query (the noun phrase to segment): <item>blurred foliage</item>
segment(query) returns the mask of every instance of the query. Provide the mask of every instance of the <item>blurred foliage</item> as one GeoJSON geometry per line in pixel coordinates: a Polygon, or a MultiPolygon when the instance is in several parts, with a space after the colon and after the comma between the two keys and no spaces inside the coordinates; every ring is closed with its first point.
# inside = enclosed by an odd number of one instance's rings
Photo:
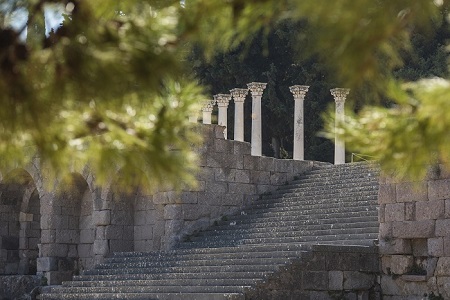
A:
{"type": "MultiPolygon", "coordinates": [[[[212,59],[218,51],[227,51],[241,47],[252,50],[250,40],[260,38],[260,52],[269,54],[272,41],[267,38],[273,28],[288,20],[307,23],[307,31],[294,30],[300,46],[311,55],[317,55],[337,80],[336,85],[352,88],[356,95],[364,95],[368,102],[384,99],[397,104],[391,108],[366,109],[348,120],[353,129],[346,131],[345,138],[353,143],[354,149],[364,149],[363,153],[386,157],[380,161],[400,161],[403,168],[407,163],[397,157],[416,157],[415,162],[425,163],[429,157],[444,159],[442,152],[449,140],[439,135],[450,126],[446,111],[440,108],[445,105],[446,79],[426,81],[404,85],[395,74],[411,48],[412,33],[422,28],[425,36],[435,26],[444,28],[440,36],[445,36],[448,25],[448,0],[349,1],[345,0],[326,1],[274,0],[128,0],[124,1],[42,0],[5,0],[0,5],[0,149],[3,164],[28,163],[31,153],[38,153],[41,164],[52,169],[57,176],[69,171],[73,165],[88,163],[101,182],[114,170],[122,170],[125,178],[142,181],[136,169],[142,170],[149,183],[156,185],[168,183],[180,186],[184,182],[192,182],[195,159],[191,146],[200,139],[188,121],[188,116],[199,109],[197,102],[205,97],[203,90],[191,75],[186,57],[199,44],[208,58],[212,59]],[[40,31],[44,9],[52,5],[61,5],[65,10],[65,20],[60,28],[46,36],[40,31]],[[383,136],[374,128],[368,132],[363,129],[364,120],[374,120],[381,114],[391,126],[383,136]],[[16,12],[28,10],[28,24],[18,29],[8,27],[16,12]],[[431,148],[425,145],[414,153],[409,152],[411,139],[416,143],[434,141],[431,148]],[[370,145],[358,142],[362,140],[370,141],[378,146],[392,140],[395,145],[369,151],[370,145]],[[31,35],[26,43],[20,38],[26,29],[31,35]],[[437,110],[442,114],[438,124],[432,120],[437,110]],[[400,131],[403,137],[396,137],[400,131]]],[[[269,83],[275,86],[274,74],[289,70],[275,63],[262,70],[269,83]]],[[[277,103],[279,91],[270,96],[271,110],[280,121],[286,110],[277,103]]],[[[448,53],[442,49],[439,55],[446,57],[448,53]]],[[[289,39],[279,38],[281,44],[289,39]]],[[[275,129],[273,135],[280,135],[275,129]]]]}

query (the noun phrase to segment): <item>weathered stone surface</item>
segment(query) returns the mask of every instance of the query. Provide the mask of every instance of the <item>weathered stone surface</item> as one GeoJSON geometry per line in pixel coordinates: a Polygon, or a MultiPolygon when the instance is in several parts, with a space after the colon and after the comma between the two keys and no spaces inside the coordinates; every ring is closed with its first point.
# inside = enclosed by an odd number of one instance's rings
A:
{"type": "Polygon", "coordinates": [[[34,275],[23,275],[21,276],[0,276],[0,299],[28,299],[26,295],[30,293],[34,289],[40,285],[41,285],[41,277],[34,275]]]}
{"type": "Polygon", "coordinates": [[[450,276],[450,257],[440,257],[438,260],[435,272],[436,277],[437,276],[450,276]]]}
{"type": "Polygon", "coordinates": [[[405,207],[404,203],[396,203],[394,204],[386,204],[385,207],[385,222],[400,221],[404,221],[405,213],[405,207]]]}
{"type": "Polygon", "coordinates": [[[46,271],[54,271],[58,270],[58,259],[55,257],[40,257],[38,258],[37,259],[37,270],[41,272],[46,271]]]}
{"type": "Polygon", "coordinates": [[[437,277],[437,283],[438,293],[440,293],[442,295],[443,299],[450,299],[450,276],[443,276],[441,277],[437,277]]]}
{"type": "Polygon", "coordinates": [[[423,220],[421,221],[413,221],[393,222],[393,236],[399,238],[425,238],[434,236],[435,222],[434,220],[423,220]]]}
{"type": "MultiPolygon", "coordinates": [[[[405,220],[411,221],[416,219],[415,216],[415,204],[416,202],[410,202],[411,203],[406,202],[408,203],[405,203],[405,220]]],[[[421,202],[417,202],[417,203],[423,203],[421,202]]],[[[424,203],[426,203],[425,201],[424,203]]]]}
{"type": "Polygon", "coordinates": [[[391,258],[391,264],[390,262],[391,268],[391,272],[398,275],[407,273],[413,264],[413,260],[414,262],[413,256],[401,255],[392,255],[391,258]]]}
{"type": "Polygon", "coordinates": [[[93,248],[94,254],[101,255],[105,255],[109,253],[109,244],[107,240],[95,240],[94,242],[94,246],[93,248]]]}
{"type": "Polygon", "coordinates": [[[347,290],[367,290],[374,286],[376,282],[376,276],[373,274],[368,274],[360,272],[354,271],[345,271],[343,272],[344,278],[344,289],[347,290]]]}
{"type": "Polygon", "coordinates": [[[72,279],[72,271],[52,271],[44,273],[46,278],[47,278],[47,284],[50,285],[59,285],[64,281],[68,281],[72,279]]]}
{"type": "Polygon", "coordinates": [[[446,219],[444,220],[436,220],[436,230],[435,232],[436,236],[450,237],[450,219],[446,219]]]}
{"type": "Polygon", "coordinates": [[[110,224],[111,222],[111,211],[109,210],[102,210],[98,211],[94,211],[93,216],[94,225],[99,226],[105,226],[110,224]]]}
{"type": "Polygon", "coordinates": [[[431,238],[427,240],[428,246],[427,244],[428,250],[428,255],[432,256],[439,257],[444,255],[444,242],[443,238],[431,238]]]}
{"type": "Polygon", "coordinates": [[[415,203],[416,209],[415,216],[417,221],[418,220],[422,220],[439,219],[444,217],[445,209],[445,203],[443,200],[433,201],[429,200],[431,201],[417,202],[415,203]]]}
{"type": "Polygon", "coordinates": [[[443,179],[441,180],[433,180],[428,182],[428,196],[430,200],[438,200],[449,199],[450,197],[450,179],[443,179]]]}
{"type": "Polygon", "coordinates": [[[331,290],[343,290],[344,282],[344,275],[343,271],[329,271],[328,274],[329,275],[328,282],[328,289],[331,290]]]}
{"type": "Polygon", "coordinates": [[[427,183],[425,182],[415,182],[413,183],[400,183],[396,185],[396,202],[401,202],[422,201],[426,201],[428,200],[427,189],[427,183]]]}
{"type": "Polygon", "coordinates": [[[309,290],[327,290],[328,284],[328,272],[324,271],[305,271],[304,273],[303,271],[302,285],[304,289],[309,290]]]}
{"type": "Polygon", "coordinates": [[[421,239],[414,239],[412,240],[412,244],[413,256],[417,257],[422,256],[428,256],[428,250],[427,239],[423,238],[421,239]]]}
{"type": "Polygon", "coordinates": [[[380,204],[396,203],[396,188],[394,184],[380,184],[378,194],[378,200],[380,204]]]}
{"type": "Polygon", "coordinates": [[[182,205],[178,204],[169,204],[164,207],[164,219],[180,219],[182,216],[182,205]]]}
{"type": "Polygon", "coordinates": [[[412,254],[412,249],[410,240],[402,239],[390,239],[386,240],[384,239],[380,239],[379,245],[380,249],[380,253],[387,255],[388,254],[412,254]]]}

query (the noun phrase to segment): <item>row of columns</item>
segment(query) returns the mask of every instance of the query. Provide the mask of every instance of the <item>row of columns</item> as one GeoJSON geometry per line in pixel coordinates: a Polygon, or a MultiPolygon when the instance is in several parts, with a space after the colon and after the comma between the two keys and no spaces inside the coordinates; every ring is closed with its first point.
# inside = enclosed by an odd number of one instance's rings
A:
{"type": "MultiPolygon", "coordinates": [[[[233,98],[235,103],[234,126],[234,140],[239,141],[244,141],[244,105],[245,97],[250,89],[252,100],[252,109],[251,154],[254,156],[262,156],[262,133],[261,110],[261,101],[264,89],[266,88],[267,83],[253,82],[246,85],[248,89],[237,88],[230,90],[230,94],[220,94],[214,95],[213,100],[205,100],[202,107],[203,117],[203,124],[211,124],[211,115],[216,102],[218,106],[218,124],[227,128],[227,109],[230,102],[233,98]]],[[[298,85],[290,86],[290,90],[294,97],[295,104],[294,113],[294,127],[293,160],[304,160],[304,99],[310,86],[298,85]]],[[[347,96],[350,90],[343,88],[336,88],[329,90],[335,99],[336,107],[336,116],[335,123],[336,127],[345,120],[344,105],[347,96]]],[[[335,147],[335,164],[341,164],[345,163],[345,144],[336,134],[335,147]]],[[[225,140],[227,138],[227,129],[224,133],[225,140]]],[[[196,122],[198,118],[195,117],[190,120],[196,122]]]]}

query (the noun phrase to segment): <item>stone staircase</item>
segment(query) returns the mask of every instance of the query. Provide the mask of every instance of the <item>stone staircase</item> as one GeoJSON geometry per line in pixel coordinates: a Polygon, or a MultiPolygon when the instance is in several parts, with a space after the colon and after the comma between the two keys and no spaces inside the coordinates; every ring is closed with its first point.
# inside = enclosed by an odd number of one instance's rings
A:
{"type": "Polygon", "coordinates": [[[224,217],[208,229],[188,238],[172,251],[115,253],[94,269],[85,271],[79,276],[74,276],[73,281],[63,283],[62,287],[50,287],[45,294],[40,295],[40,299],[171,299],[198,300],[247,299],[244,294],[253,287],[259,285],[282,268],[307,256],[311,244],[372,246],[378,235],[377,203],[378,187],[378,170],[368,163],[359,163],[335,166],[322,166],[284,186],[275,192],[263,195],[255,203],[232,216],[224,217]]]}

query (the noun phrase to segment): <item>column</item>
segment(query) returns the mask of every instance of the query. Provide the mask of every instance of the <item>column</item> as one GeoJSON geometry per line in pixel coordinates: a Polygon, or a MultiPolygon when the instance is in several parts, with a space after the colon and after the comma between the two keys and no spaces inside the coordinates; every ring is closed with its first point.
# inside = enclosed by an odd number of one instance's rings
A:
{"type": "Polygon", "coordinates": [[[244,89],[237,88],[230,90],[232,96],[234,100],[235,105],[234,128],[234,140],[239,141],[244,141],[244,104],[245,98],[248,92],[248,89],[244,89]]]}
{"type": "Polygon", "coordinates": [[[194,113],[190,115],[189,118],[189,122],[193,123],[197,123],[198,121],[198,114],[196,113],[194,113]]]}
{"type": "MultiPolygon", "coordinates": [[[[216,99],[219,111],[218,112],[218,125],[224,126],[227,127],[227,109],[232,96],[229,94],[218,94],[217,96],[216,94],[216,99]]],[[[225,128],[224,133],[224,138],[227,139],[227,128],[225,128]]]]}
{"type": "Polygon", "coordinates": [[[211,124],[211,116],[215,102],[215,100],[204,100],[203,103],[202,110],[203,120],[203,124],[211,124]]]}
{"type": "MultiPolygon", "coordinates": [[[[340,88],[336,88],[330,90],[330,91],[334,98],[336,103],[335,118],[335,130],[337,130],[339,124],[345,121],[344,102],[345,104],[346,97],[350,91],[350,89],[340,88]]],[[[345,164],[345,144],[343,140],[339,138],[336,133],[335,142],[335,164],[345,164]]]]}
{"type": "Polygon", "coordinates": [[[247,85],[252,95],[252,123],[251,146],[251,155],[256,156],[262,156],[262,141],[261,108],[261,100],[263,92],[267,84],[266,83],[252,82],[247,85]]]}
{"type": "Polygon", "coordinates": [[[309,87],[310,86],[296,85],[289,88],[294,97],[295,104],[294,115],[294,130],[293,153],[293,160],[304,160],[304,99],[309,87]]]}

